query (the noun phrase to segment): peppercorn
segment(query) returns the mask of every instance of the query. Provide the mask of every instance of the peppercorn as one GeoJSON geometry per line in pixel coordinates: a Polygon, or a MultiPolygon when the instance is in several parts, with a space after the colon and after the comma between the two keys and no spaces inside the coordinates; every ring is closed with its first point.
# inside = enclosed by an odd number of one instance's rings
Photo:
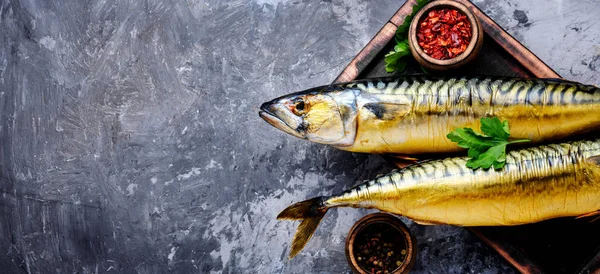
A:
{"type": "Polygon", "coordinates": [[[401,266],[406,254],[406,243],[403,238],[399,237],[396,229],[385,223],[377,223],[369,226],[357,234],[354,244],[354,248],[358,257],[357,262],[361,268],[370,273],[388,273],[401,266]],[[403,249],[405,254],[400,254],[403,249]]]}

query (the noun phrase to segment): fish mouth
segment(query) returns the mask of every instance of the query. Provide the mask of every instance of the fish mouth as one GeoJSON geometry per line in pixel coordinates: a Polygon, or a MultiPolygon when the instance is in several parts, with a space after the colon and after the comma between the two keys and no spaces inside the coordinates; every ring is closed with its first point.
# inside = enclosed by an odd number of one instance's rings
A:
{"type": "Polygon", "coordinates": [[[281,130],[289,134],[298,138],[305,139],[305,137],[299,134],[296,130],[292,129],[289,125],[282,120],[271,112],[270,112],[268,108],[269,107],[264,104],[263,104],[260,111],[259,112],[259,116],[268,123],[272,126],[281,130]]]}

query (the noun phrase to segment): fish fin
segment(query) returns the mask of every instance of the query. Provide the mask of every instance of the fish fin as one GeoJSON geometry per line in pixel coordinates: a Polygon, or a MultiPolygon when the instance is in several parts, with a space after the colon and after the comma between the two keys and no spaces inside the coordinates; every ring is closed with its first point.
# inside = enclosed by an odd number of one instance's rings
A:
{"type": "Polygon", "coordinates": [[[299,253],[310,239],[316,230],[317,227],[329,208],[324,203],[325,199],[323,196],[300,202],[292,205],[283,210],[277,217],[277,219],[283,219],[302,220],[294,236],[289,257],[291,259],[299,253]]]}
{"type": "Polygon", "coordinates": [[[396,119],[407,114],[411,111],[411,106],[406,104],[398,104],[384,103],[378,102],[380,103],[368,103],[363,106],[366,110],[370,112],[374,115],[381,120],[391,120],[396,119]]]}
{"type": "Polygon", "coordinates": [[[383,156],[385,160],[389,162],[395,166],[399,168],[404,168],[411,165],[415,164],[418,160],[417,158],[413,158],[409,156],[405,155],[391,154],[387,154],[383,156]]]}
{"type": "Polygon", "coordinates": [[[432,221],[427,221],[412,219],[414,222],[420,225],[445,225],[445,223],[438,222],[432,221]]]}
{"type": "Polygon", "coordinates": [[[392,155],[387,154],[383,156],[385,160],[389,162],[400,169],[402,169],[415,165],[421,164],[432,161],[432,159],[420,160],[419,160],[415,158],[412,158],[416,160],[408,160],[400,158],[395,157],[392,155]]]}
{"type": "Polygon", "coordinates": [[[580,85],[582,84],[572,81],[562,78],[542,78],[547,82],[553,82],[557,84],[573,84],[580,85]]]}
{"type": "Polygon", "coordinates": [[[416,162],[420,159],[407,155],[399,154],[388,154],[389,157],[391,157],[408,161],[416,162]]]}
{"type": "Polygon", "coordinates": [[[597,165],[599,165],[600,167],[600,154],[599,156],[595,156],[589,157],[586,159],[586,162],[591,163],[597,165]]]}
{"type": "Polygon", "coordinates": [[[598,211],[595,211],[583,214],[576,217],[576,219],[587,218],[585,217],[599,216],[589,222],[593,222],[596,221],[599,217],[600,219],[600,210],[596,210],[598,211]]]}

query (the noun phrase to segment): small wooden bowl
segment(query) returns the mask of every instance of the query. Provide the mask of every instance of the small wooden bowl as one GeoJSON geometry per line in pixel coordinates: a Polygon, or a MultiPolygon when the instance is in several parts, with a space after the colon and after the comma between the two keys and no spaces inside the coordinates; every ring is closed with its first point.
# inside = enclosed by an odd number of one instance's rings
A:
{"type": "Polygon", "coordinates": [[[412,54],[418,63],[424,68],[437,71],[444,71],[461,67],[476,58],[483,44],[483,39],[484,33],[481,25],[476,16],[465,6],[461,3],[449,0],[438,0],[431,2],[423,7],[413,18],[410,25],[408,35],[409,44],[412,54]],[[439,60],[432,57],[425,53],[418,44],[417,29],[422,18],[426,17],[430,10],[443,8],[452,8],[457,10],[467,16],[472,28],[472,37],[470,42],[465,51],[454,58],[443,60],[439,60]]]}
{"type": "Polygon", "coordinates": [[[404,242],[404,246],[400,246],[394,247],[394,250],[399,253],[404,249],[407,251],[401,265],[392,271],[388,272],[394,274],[407,273],[411,270],[415,262],[417,254],[416,242],[408,227],[398,218],[390,214],[382,213],[374,213],[361,218],[358,222],[353,225],[346,240],[346,256],[351,268],[355,274],[371,274],[370,270],[363,269],[359,264],[356,252],[355,244],[363,231],[368,228],[374,225],[388,225],[392,230],[396,230],[400,236],[400,240],[404,242]]]}

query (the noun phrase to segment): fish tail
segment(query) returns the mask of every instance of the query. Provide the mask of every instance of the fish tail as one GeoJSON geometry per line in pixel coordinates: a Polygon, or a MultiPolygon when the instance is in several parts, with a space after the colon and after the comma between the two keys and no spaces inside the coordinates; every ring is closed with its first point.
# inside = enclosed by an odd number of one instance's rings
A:
{"type": "Polygon", "coordinates": [[[302,220],[296,232],[292,241],[291,251],[289,257],[290,259],[297,255],[304,247],[310,238],[311,238],[319,224],[329,208],[325,203],[326,197],[318,197],[293,204],[282,211],[276,218],[279,219],[302,220]]]}

